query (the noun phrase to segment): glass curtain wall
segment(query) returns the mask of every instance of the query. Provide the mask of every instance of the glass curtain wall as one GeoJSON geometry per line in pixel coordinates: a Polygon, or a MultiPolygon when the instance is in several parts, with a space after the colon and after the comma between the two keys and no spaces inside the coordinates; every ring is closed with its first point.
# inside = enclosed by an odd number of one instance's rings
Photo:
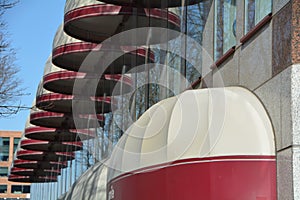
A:
{"type": "MultiPolygon", "coordinates": [[[[179,25],[177,36],[164,42],[156,44],[144,44],[140,46],[133,46],[137,48],[142,47],[147,52],[145,62],[142,66],[137,66],[143,70],[132,69],[130,72],[126,72],[126,75],[130,75],[133,85],[133,92],[112,97],[114,103],[117,107],[108,113],[103,113],[105,117],[104,125],[98,128],[87,125],[89,129],[96,132],[96,138],[83,141],[83,150],[76,152],[74,161],[68,161],[68,167],[62,170],[57,182],[32,184],[31,189],[31,199],[45,199],[56,199],[63,196],[85,171],[96,163],[108,157],[112,151],[115,144],[132,123],[138,119],[148,108],[163,99],[179,94],[191,86],[190,85],[201,77],[203,48],[202,50],[203,35],[209,12],[214,1],[201,1],[200,3],[188,6],[184,4],[180,7],[168,8],[162,8],[164,12],[163,16],[168,20],[161,20],[159,26],[161,29],[171,29],[169,21],[176,16],[179,25]],[[152,55],[155,62],[148,62],[152,55]]],[[[138,24],[141,19],[137,16],[138,8],[133,8],[132,16],[137,20],[134,23],[138,24]]],[[[149,28],[155,19],[148,17],[146,22],[149,28]]],[[[138,59],[137,56],[131,60],[134,62],[138,59]]],[[[229,47],[230,40],[225,44],[229,47]]],[[[169,30],[170,35],[175,30],[169,30]]],[[[108,87],[114,88],[113,84],[108,87]]],[[[227,9],[232,9],[229,5],[227,9]]],[[[150,11],[150,7],[145,9],[150,11]]]]}

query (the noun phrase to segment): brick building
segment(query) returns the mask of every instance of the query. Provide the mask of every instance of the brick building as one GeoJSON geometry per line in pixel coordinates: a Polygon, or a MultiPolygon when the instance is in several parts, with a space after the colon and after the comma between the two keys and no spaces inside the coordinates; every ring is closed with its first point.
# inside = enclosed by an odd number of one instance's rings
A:
{"type": "Polygon", "coordinates": [[[0,199],[7,199],[5,200],[14,199],[29,199],[30,195],[30,184],[26,183],[24,183],[12,182],[8,181],[8,170],[10,165],[13,160],[14,151],[15,151],[19,142],[22,132],[18,131],[0,131],[0,186],[0,199]]]}

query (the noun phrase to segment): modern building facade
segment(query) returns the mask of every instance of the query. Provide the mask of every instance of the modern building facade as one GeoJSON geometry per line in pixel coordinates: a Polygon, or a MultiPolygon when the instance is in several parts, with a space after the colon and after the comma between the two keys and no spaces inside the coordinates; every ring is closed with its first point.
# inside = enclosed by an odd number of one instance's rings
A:
{"type": "MultiPolygon", "coordinates": [[[[123,199],[118,195],[125,187],[129,199],[139,198],[133,192],[143,195],[144,190],[136,191],[131,186],[135,184],[137,188],[143,188],[134,183],[122,182],[119,176],[114,176],[106,161],[112,154],[115,161],[121,160],[119,170],[127,169],[147,171],[143,167],[149,167],[149,163],[156,165],[170,161],[163,157],[157,156],[158,161],[154,163],[146,157],[140,157],[130,162],[125,162],[129,155],[116,153],[118,148],[139,153],[162,145],[169,133],[157,130],[162,137],[154,143],[141,143],[128,139],[129,134],[148,133],[144,125],[154,123],[149,117],[158,114],[157,120],[161,116],[158,108],[165,108],[166,113],[173,113],[171,104],[164,104],[172,101],[172,96],[187,98],[189,89],[197,89],[194,94],[203,95],[202,99],[211,98],[202,94],[214,88],[224,88],[229,91],[231,87],[245,88],[253,98],[257,98],[259,107],[270,121],[269,140],[256,140],[251,147],[259,146],[263,149],[268,144],[274,144],[267,153],[256,151],[250,155],[245,150],[243,156],[265,155],[265,161],[273,160],[276,166],[271,169],[277,175],[265,177],[267,196],[247,196],[242,199],[268,199],[275,200],[300,199],[299,125],[300,65],[299,33],[300,27],[300,0],[242,0],[156,1],[102,0],[66,0],[64,24],[59,28],[53,42],[52,56],[46,64],[44,77],[37,95],[36,109],[31,112],[30,124],[36,129],[25,129],[24,136],[27,144],[21,142],[18,159],[38,161],[38,166],[45,166],[46,162],[58,162],[62,175],[37,176],[36,170],[29,176],[23,177],[14,176],[15,180],[23,180],[36,183],[32,184],[31,199],[47,198],[52,199],[79,199],[83,197],[107,199],[123,199]],[[75,153],[73,149],[55,150],[56,143],[75,142],[82,141],[82,150],[75,153]],[[100,194],[91,194],[95,190],[100,194]],[[83,184],[85,189],[79,190],[83,184]],[[142,161],[136,164],[136,160],[142,161]]],[[[194,119],[202,113],[189,107],[181,107],[191,112],[183,117],[190,119],[189,132],[195,124],[194,119]]],[[[220,111],[218,116],[231,115],[243,117],[252,113],[248,111],[236,110],[233,105],[227,113],[220,111]]],[[[251,134],[247,126],[233,125],[240,120],[233,117],[230,127],[240,127],[235,131],[249,134],[249,138],[260,131],[251,134]]],[[[228,151],[221,144],[219,150],[210,154],[216,157],[228,151]]],[[[184,147],[186,138],[182,137],[182,143],[168,153],[173,153],[184,147]]],[[[226,104],[223,98],[212,98],[216,105],[226,104]]],[[[222,182],[217,182],[210,187],[222,187],[222,182]]],[[[233,142],[238,140],[232,134],[228,139],[233,142]]],[[[232,158],[242,152],[228,153],[232,158]]],[[[199,159],[206,159],[207,155],[198,154],[199,159]]],[[[151,183],[159,182],[160,175],[156,177],[151,183]]],[[[200,109],[209,110],[208,103],[200,109]]],[[[180,161],[173,159],[171,162],[179,165],[180,161]]],[[[180,174],[184,174],[192,171],[181,170],[180,174]]],[[[239,95],[232,95],[232,99],[239,99],[239,95]]],[[[187,151],[186,154],[194,156],[193,151],[187,151]]],[[[211,114],[207,114],[205,120],[210,120],[211,114]]],[[[167,186],[169,179],[164,179],[167,186]]],[[[163,122],[163,118],[155,123],[163,122]]],[[[180,129],[175,122],[174,127],[180,129]]],[[[194,190],[188,190],[190,195],[194,190]]],[[[50,169],[54,169],[55,163],[50,169]]],[[[139,183],[143,181],[136,179],[139,183]]]]}
{"type": "Polygon", "coordinates": [[[0,158],[1,156],[0,167],[1,172],[0,183],[1,190],[0,193],[0,199],[30,199],[30,185],[29,183],[15,182],[8,181],[8,177],[9,169],[13,160],[14,154],[15,151],[20,140],[22,132],[18,131],[6,131],[2,130],[4,131],[0,131],[0,137],[1,145],[0,143],[1,149],[0,154],[1,152],[0,158]]]}

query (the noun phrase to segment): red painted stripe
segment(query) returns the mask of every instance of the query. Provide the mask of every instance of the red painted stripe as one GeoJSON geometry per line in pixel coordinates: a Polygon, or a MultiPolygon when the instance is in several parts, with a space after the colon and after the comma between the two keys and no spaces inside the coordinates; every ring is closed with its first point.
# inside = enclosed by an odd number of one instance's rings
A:
{"type": "Polygon", "coordinates": [[[95,4],[93,5],[85,6],[73,9],[66,13],[64,17],[64,23],[66,24],[73,20],[80,19],[88,17],[103,16],[124,15],[135,15],[149,17],[157,18],[163,20],[165,20],[179,27],[180,25],[180,18],[174,13],[167,11],[169,10],[163,9],[138,9],[136,14],[134,7],[131,7],[119,6],[108,4],[95,4]]]}
{"type": "MultiPolygon", "coordinates": [[[[79,98],[73,95],[68,95],[56,93],[51,93],[53,92],[49,93],[48,93],[37,96],[37,104],[42,102],[55,101],[60,101],[64,100],[69,101],[75,99],[73,100],[77,100],[79,98]]],[[[94,101],[100,102],[111,103],[111,98],[109,97],[89,97],[89,100],[94,101]]],[[[115,100],[114,103],[116,103],[115,100]]]]}
{"type": "MultiPolygon", "coordinates": [[[[35,112],[30,114],[30,119],[31,121],[46,118],[60,118],[67,117],[71,119],[74,117],[72,115],[68,115],[63,113],[59,113],[44,111],[38,111],[40,112],[35,112]]],[[[85,114],[81,114],[76,117],[78,117],[84,119],[96,119],[100,121],[104,121],[104,116],[100,114],[94,115],[85,114]]]]}
{"type": "MultiPolygon", "coordinates": [[[[17,152],[17,156],[32,155],[37,155],[50,154],[50,152],[37,151],[27,150],[20,150],[18,151],[17,152]]],[[[60,156],[71,157],[75,158],[75,154],[72,152],[51,152],[51,154],[54,154],[60,156]]]]}
{"type": "Polygon", "coordinates": [[[135,172],[124,174],[114,179],[108,183],[108,197],[114,197],[113,200],[137,200],[170,199],[174,200],[191,199],[220,200],[218,199],[242,200],[265,199],[272,200],[276,200],[276,161],[274,156],[225,156],[212,158],[190,159],[174,162],[166,166],[158,168],[153,166],[151,170],[141,170],[137,173],[135,172]]]}
{"type": "Polygon", "coordinates": [[[68,95],[56,93],[45,93],[47,94],[38,95],[36,98],[37,103],[52,101],[69,100],[73,100],[74,96],[75,95],[68,95]]]}
{"type": "MultiPolygon", "coordinates": [[[[38,165],[40,163],[44,161],[35,161],[25,160],[19,159],[15,159],[13,162],[13,163],[16,167],[17,165],[30,164],[34,164],[38,165]]],[[[46,162],[52,165],[60,165],[67,166],[67,162],[58,162],[52,161],[48,161],[46,162]]]]}
{"type": "Polygon", "coordinates": [[[230,161],[247,160],[251,161],[256,160],[276,160],[276,157],[271,155],[235,155],[233,156],[217,156],[211,157],[195,158],[191,158],[178,160],[169,162],[141,168],[133,171],[122,174],[114,178],[113,180],[118,179],[120,179],[129,175],[140,173],[151,170],[156,169],[164,168],[182,164],[198,162],[210,162],[225,161],[223,160],[230,161]]]}
{"type": "MultiPolygon", "coordinates": [[[[54,128],[49,128],[37,126],[33,126],[35,127],[29,127],[25,129],[25,135],[33,134],[38,133],[54,133],[62,131],[62,130],[54,128]]],[[[76,133],[88,135],[95,135],[94,131],[92,131],[88,129],[69,129],[67,130],[63,129],[63,131],[68,131],[68,132],[76,134],[76,133]]]]}
{"type": "Polygon", "coordinates": [[[28,139],[24,139],[26,140],[21,140],[21,147],[28,145],[44,145],[59,144],[64,145],[75,146],[82,147],[83,146],[82,142],[78,141],[74,142],[54,142],[38,140],[28,139]]]}
{"type": "MultiPolygon", "coordinates": [[[[35,112],[30,114],[30,119],[33,120],[44,118],[57,117],[57,118],[68,117],[66,116],[68,115],[66,115],[62,113],[47,112],[45,111],[46,112],[40,111],[42,112],[35,112]]],[[[70,117],[72,116],[68,116],[69,117],[70,117]]]]}
{"type": "Polygon", "coordinates": [[[105,74],[104,77],[106,80],[110,80],[121,81],[124,83],[128,84],[128,85],[132,86],[133,82],[132,78],[128,76],[116,74],[105,74]]]}
{"type": "Polygon", "coordinates": [[[59,80],[74,79],[81,79],[85,78],[86,74],[84,73],[75,72],[71,71],[56,71],[58,72],[54,72],[44,75],[43,80],[44,84],[46,84],[50,82],[59,80]]]}
{"type": "MultiPolygon", "coordinates": [[[[54,72],[44,75],[43,80],[44,84],[46,84],[53,81],[71,79],[86,79],[97,78],[99,77],[95,74],[90,74],[78,72],[68,71],[56,71],[58,72],[54,72]]],[[[131,86],[133,82],[131,78],[127,76],[123,75],[117,75],[105,74],[103,78],[107,80],[121,81],[131,86]]]]}
{"type": "Polygon", "coordinates": [[[81,52],[89,52],[94,50],[94,51],[98,50],[98,44],[85,42],[79,42],[75,43],[69,43],[59,46],[54,49],[53,48],[52,55],[52,59],[56,59],[55,58],[64,54],[78,53],[81,52]]]}
{"type": "MultiPolygon", "coordinates": [[[[78,42],[76,43],[70,43],[59,46],[53,49],[52,54],[52,59],[56,59],[55,58],[65,54],[77,53],[82,52],[101,51],[103,48],[104,47],[100,44],[91,43],[85,42],[78,42]]],[[[147,51],[145,48],[141,48],[135,49],[131,47],[128,47],[124,46],[119,48],[125,53],[129,53],[137,55],[142,57],[146,57],[147,51]]],[[[153,51],[149,50],[148,55],[150,59],[150,60],[154,61],[154,55],[153,51]]],[[[117,49],[109,48],[107,49],[103,49],[105,50],[114,51],[117,49]]]]}
{"type": "MultiPolygon", "coordinates": [[[[23,168],[12,167],[11,169],[11,173],[16,173],[25,171],[30,172],[38,171],[37,170],[37,169],[33,169],[23,168]]],[[[39,171],[47,172],[51,173],[55,173],[60,174],[60,170],[56,169],[38,169],[39,171]]]]}
{"type": "Polygon", "coordinates": [[[18,179],[22,180],[20,181],[21,183],[23,179],[27,179],[30,180],[32,178],[40,179],[43,180],[41,179],[48,181],[46,180],[51,180],[56,181],[57,179],[57,177],[55,176],[39,176],[35,177],[27,176],[11,175],[8,177],[10,180],[16,180],[18,179]]]}

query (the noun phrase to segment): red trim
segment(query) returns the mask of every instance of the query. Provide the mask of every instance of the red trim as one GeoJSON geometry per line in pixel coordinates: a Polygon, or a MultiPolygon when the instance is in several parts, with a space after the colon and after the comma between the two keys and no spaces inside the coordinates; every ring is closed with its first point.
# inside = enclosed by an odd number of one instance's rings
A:
{"type": "Polygon", "coordinates": [[[46,145],[57,144],[73,146],[81,147],[83,146],[82,142],[78,141],[74,142],[54,142],[38,140],[28,139],[24,139],[26,140],[21,140],[20,145],[21,143],[21,147],[23,147],[27,145],[46,145]]]}
{"type": "MultiPolygon", "coordinates": [[[[49,154],[49,152],[38,151],[26,150],[21,150],[17,151],[17,158],[18,156],[31,155],[38,155],[49,154]]],[[[75,158],[75,154],[72,152],[50,152],[53,154],[60,156],[70,157],[75,158]]]]}
{"type": "MultiPolygon", "coordinates": [[[[25,129],[24,134],[25,132],[25,136],[28,135],[38,133],[55,133],[61,130],[59,129],[53,128],[49,128],[37,126],[32,126],[34,127],[29,127],[25,129]]],[[[78,134],[93,136],[95,135],[94,131],[93,131],[86,129],[68,129],[63,131],[67,131],[71,133],[78,134]]]]}
{"type": "Polygon", "coordinates": [[[143,48],[144,47],[140,47],[137,49],[132,48],[134,47],[126,46],[121,46],[121,49],[126,53],[130,53],[135,54],[139,56],[144,57],[149,56],[150,60],[154,62],[155,58],[154,52],[149,49],[143,48]],[[148,56],[147,54],[148,51],[148,56]]]}
{"type": "Polygon", "coordinates": [[[37,103],[52,101],[69,100],[73,100],[74,96],[75,95],[70,95],[55,93],[45,93],[47,94],[38,95],[36,98],[37,103]]]}
{"type": "Polygon", "coordinates": [[[122,177],[126,177],[126,176],[139,173],[143,173],[145,171],[151,170],[159,168],[171,167],[173,165],[183,164],[191,162],[202,162],[211,161],[213,162],[221,160],[229,160],[233,161],[237,160],[250,160],[248,161],[255,160],[271,160],[275,161],[276,159],[276,157],[275,156],[263,155],[236,155],[232,156],[219,156],[211,157],[195,158],[191,158],[173,161],[156,165],[146,167],[129,172],[122,174],[118,176],[111,180],[112,181],[114,181],[116,179],[122,179],[122,177]]]}
{"type": "Polygon", "coordinates": [[[13,174],[9,175],[8,179],[9,181],[22,182],[30,182],[34,183],[35,182],[50,182],[52,181],[56,182],[57,180],[57,176],[26,176],[12,175],[13,174]]]}
{"type": "Polygon", "coordinates": [[[269,22],[271,21],[272,17],[272,13],[270,13],[266,16],[257,24],[245,35],[240,39],[240,41],[243,45],[246,42],[254,35],[263,27],[269,22]]]}
{"type": "Polygon", "coordinates": [[[189,90],[197,88],[195,87],[199,85],[200,85],[201,81],[202,81],[202,77],[199,77],[197,80],[192,83],[191,84],[186,90],[189,90]]]}
{"type": "Polygon", "coordinates": [[[209,68],[214,69],[218,67],[225,61],[233,54],[234,54],[235,50],[235,46],[232,47],[224,54],[209,68]]]}
{"type": "MultiPolygon", "coordinates": [[[[88,17],[104,16],[121,15],[131,15],[136,14],[134,11],[135,9],[131,7],[127,7],[119,6],[108,4],[93,4],[95,5],[84,6],[73,9],[66,13],[64,17],[64,23],[66,24],[70,22],[71,21],[88,17]]],[[[166,20],[176,26],[180,27],[180,19],[176,14],[164,9],[138,9],[137,14],[139,16],[151,17],[166,20]]]]}
{"type": "MultiPolygon", "coordinates": [[[[74,98],[78,98],[73,95],[66,95],[64,94],[54,93],[50,92],[52,93],[48,93],[37,96],[37,104],[43,102],[54,101],[69,100],[73,100],[74,98]]],[[[88,98],[92,101],[103,102],[110,104],[111,102],[111,97],[92,97],[94,96],[88,98]]],[[[114,103],[116,103],[115,101],[114,103]]]]}
{"type": "MultiPolygon", "coordinates": [[[[70,119],[74,116],[70,115],[68,115],[63,113],[59,113],[44,111],[39,111],[30,114],[30,120],[32,121],[45,118],[57,118],[70,117],[70,119]]],[[[80,118],[87,119],[96,119],[100,121],[104,121],[104,116],[100,114],[95,115],[85,114],[81,114],[77,116],[80,118]]]]}
{"type": "Polygon", "coordinates": [[[125,75],[115,74],[105,74],[104,77],[107,80],[121,81],[131,86],[132,86],[133,82],[131,77],[125,75]]]}
{"type": "Polygon", "coordinates": [[[223,156],[203,158],[194,158],[175,161],[163,166],[152,166],[143,170],[138,170],[124,174],[112,180],[108,183],[108,189],[107,193],[108,197],[114,197],[107,199],[122,200],[137,200],[170,199],[174,200],[191,199],[203,199],[207,200],[220,199],[233,199],[240,200],[265,199],[276,200],[276,161],[275,156],[252,156],[243,155],[239,156],[223,156]]]}
{"type": "MultiPolygon", "coordinates": [[[[25,168],[12,167],[11,169],[11,173],[26,172],[24,171],[29,172],[33,172],[33,174],[36,170],[37,172],[37,169],[33,169],[25,168]]],[[[60,174],[60,170],[58,169],[38,169],[40,171],[47,173],[53,173],[60,174]]]]}
{"type": "MultiPolygon", "coordinates": [[[[38,164],[44,161],[35,161],[25,160],[19,159],[15,159],[13,162],[13,163],[16,167],[18,165],[29,164],[33,164],[40,165],[38,164]]],[[[48,163],[52,165],[65,166],[65,167],[67,166],[67,162],[61,162],[49,161],[45,161],[48,163]]]]}
{"type": "MultiPolygon", "coordinates": [[[[58,72],[54,72],[44,75],[43,79],[44,83],[44,85],[50,82],[59,80],[72,79],[83,79],[97,78],[99,77],[95,74],[90,74],[78,72],[68,71],[56,71],[58,72]]],[[[108,80],[121,81],[131,86],[133,82],[131,78],[127,76],[123,75],[118,75],[105,74],[104,77],[104,79],[108,80]]]]}
{"type": "Polygon", "coordinates": [[[39,119],[42,118],[56,117],[60,117],[60,118],[68,116],[62,113],[58,113],[43,111],[39,111],[41,112],[35,112],[30,114],[30,119],[33,120],[39,119]]]}
{"type": "Polygon", "coordinates": [[[56,71],[58,72],[54,72],[47,74],[45,74],[43,78],[44,85],[50,82],[59,80],[72,79],[81,79],[85,78],[86,74],[86,73],[75,72],[71,71],[56,71]]]}
{"type": "Polygon", "coordinates": [[[56,59],[55,58],[64,54],[78,53],[81,52],[89,52],[94,50],[94,51],[98,50],[98,44],[94,43],[84,42],[79,42],[75,43],[68,43],[57,47],[53,49],[52,54],[52,59],[56,59]]]}
{"type": "MultiPolygon", "coordinates": [[[[77,53],[84,52],[99,51],[103,48],[105,48],[100,44],[91,43],[85,42],[79,42],[75,43],[70,43],[59,46],[53,49],[52,54],[52,59],[54,59],[65,54],[77,53]]],[[[119,49],[126,53],[129,53],[137,55],[142,57],[146,57],[147,49],[143,48],[133,49],[135,48],[124,46],[123,46],[119,49]]],[[[154,55],[154,54],[150,49],[149,52],[148,52],[150,60],[154,61],[155,56],[154,55]]],[[[107,49],[107,50],[114,51],[114,50],[112,47],[111,49],[107,49]]]]}
{"type": "Polygon", "coordinates": [[[138,7],[149,8],[164,8],[169,7],[167,8],[174,7],[181,7],[182,5],[187,5],[185,6],[196,4],[202,1],[200,0],[188,0],[183,3],[185,4],[183,4],[181,0],[175,0],[169,1],[165,0],[153,1],[134,1],[130,0],[126,1],[121,1],[121,2],[117,0],[103,0],[102,2],[108,3],[109,4],[113,4],[123,6],[128,6],[135,7],[140,8],[138,7]]]}

